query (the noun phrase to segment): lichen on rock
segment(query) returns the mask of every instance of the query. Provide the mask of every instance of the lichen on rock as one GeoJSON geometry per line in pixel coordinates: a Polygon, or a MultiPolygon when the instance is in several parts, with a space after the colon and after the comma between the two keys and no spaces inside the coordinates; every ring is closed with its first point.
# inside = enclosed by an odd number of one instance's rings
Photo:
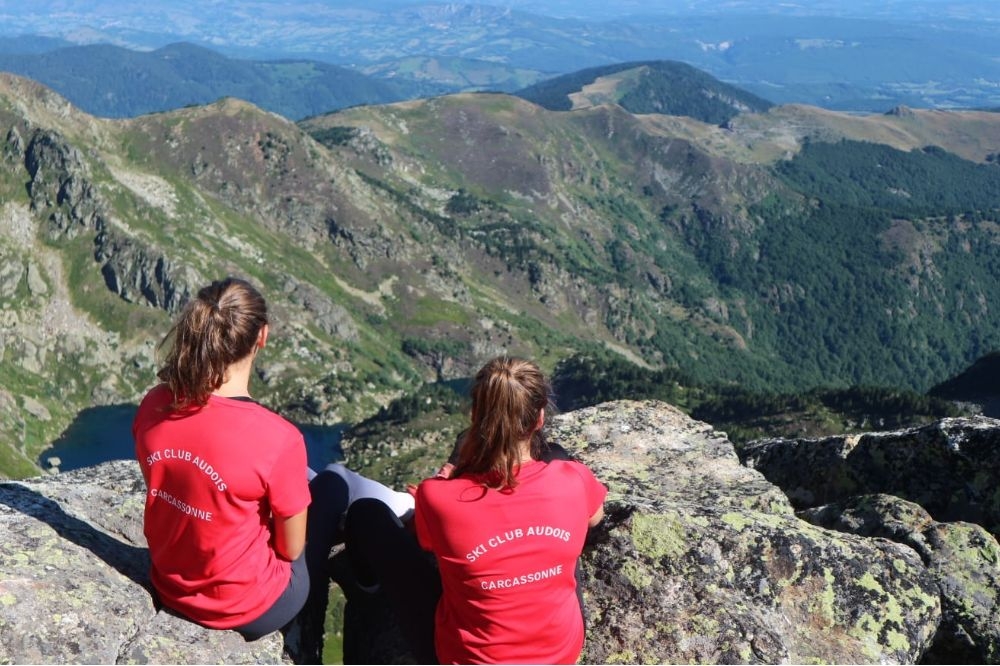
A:
{"type": "Polygon", "coordinates": [[[604,522],[591,533],[583,559],[587,609],[591,616],[583,660],[589,663],[912,663],[918,659],[935,635],[941,613],[937,590],[916,553],[900,545],[822,530],[796,518],[785,495],[755,471],[742,466],[726,436],[663,403],[622,401],[585,409],[555,418],[550,435],[576,453],[611,488],[604,522]]]}

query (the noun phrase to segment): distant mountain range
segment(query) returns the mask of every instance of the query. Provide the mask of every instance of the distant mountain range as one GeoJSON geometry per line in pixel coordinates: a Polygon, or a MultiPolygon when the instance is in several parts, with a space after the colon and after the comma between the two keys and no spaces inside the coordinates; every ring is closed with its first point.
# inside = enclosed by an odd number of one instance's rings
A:
{"type": "MultiPolygon", "coordinates": [[[[897,109],[891,114],[864,117],[802,106],[781,106],[718,120],[628,111],[619,104],[600,103],[554,112],[510,94],[464,94],[342,110],[296,123],[237,99],[123,120],[104,120],[79,112],[57,94],[26,79],[0,74],[0,306],[3,342],[0,375],[0,471],[21,475],[35,468],[35,458],[83,408],[134,402],[154,379],[153,346],[180,305],[202,282],[232,272],[259,283],[274,305],[275,332],[254,384],[268,403],[299,422],[331,424],[360,421],[431,381],[466,378],[485,357],[502,352],[532,356],[550,370],[572,356],[622,358],[678,391],[676,403],[723,417],[761,402],[733,391],[778,395],[865,385],[923,393],[1000,346],[1000,164],[1000,114],[897,109]]],[[[583,99],[600,88],[613,97],[657,67],[647,63],[603,77],[586,75],[570,99],[583,99]]],[[[921,403],[864,392],[840,397],[815,394],[825,409],[874,395],[884,405],[921,403]]],[[[705,98],[705,86],[683,88],[696,99],[705,98]]]]}
{"type": "Polygon", "coordinates": [[[177,43],[147,53],[108,45],[74,46],[38,53],[22,54],[0,53],[0,69],[34,79],[57,91],[79,107],[94,115],[113,118],[122,118],[213,102],[223,97],[237,97],[295,120],[359,104],[381,104],[419,96],[428,90],[414,82],[399,82],[371,77],[349,69],[317,61],[289,60],[262,62],[228,58],[212,50],[186,43],[177,43]]]}
{"type": "MultiPolygon", "coordinates": [[[[125,118],[212,102],[225,97],[235,97],[294,120],[355,106],[382,104],[463,89],[497,86],[513,88],[510,92],[551,110],[566,110],[612,102],[631,112],[683,115],[719,125],[742,111],[767,111],[771,103],[741,89],[723,83],[690,65],[677,62],[624,63],[587,69],[523,87],[519,78],[500,80],[508,70],[492,70],[479,60],[477,70],[466,60],[436,60],[436,81],[394,81],[315,61],[294,60],[261,62],[231,59],[205,48],[179,42],[147,53],[106,45],[70,47],[34,54],[0,54],[0,69],[31,78],[58,92],[88,114],[111,118],[125,118]],[[454,77],[448,80],[443,70],[451,66],[454,77]]],[[[430,68],[433,64],[421,59],[415,66],[430,68]]],[[[534,77],[527,75],[520,77],[530,82],[534,77]]],[[[374,75],[385,71],[369,68],[374,75]]]]}
{"type": "MultiPolygon", "coordinates": [[[[899,104],[935,108],[982,108],[1000,105],[1000,43],[996,12],[983,3],[910,2],[887,5],[872,2],[779,4],[755,0],[738,4],[698,2],[670,5],[632,2],[599,10],[590,2],[574,7],[566,3],[516,3],[514,8],[483,5],[381,2],[355,6],[343,3],[207,3],[153,0],[139,4],[108,0],[84,7],[47,0],[6,7],[2,29],[7,36],[40,34],[78,44],[109,43],[149,51],[180,40],[212,48],[230,57],[262,61],[279,59],[316,60],[370,72],[397,82],[418,83],[431,93],[486,88],[509,91],[558,75],[624,62],[671,60],[684,62],[777,103],[804,103],[838,110],[885,111],[899,104]]],[[[21,40],[22,53],[37,53],[41,47],[21,40]]],[[[14,47],[0,44],[0,52],[14,47]]]]}

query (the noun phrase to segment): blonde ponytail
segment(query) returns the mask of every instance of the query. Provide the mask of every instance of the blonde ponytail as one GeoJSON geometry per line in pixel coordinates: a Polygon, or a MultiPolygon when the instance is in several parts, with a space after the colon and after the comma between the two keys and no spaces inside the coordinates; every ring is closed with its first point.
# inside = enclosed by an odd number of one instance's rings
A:
{"type": "Polygon", "coordinates": [[[455,476],[465,473],[483,474],[487,476],[484,486],[508,491],[516,486],[516,468],[520,461],[520,443],[527,437],[532,437],[532,454],[537,458],[541,440],[536,428],[541,412],[549,403],[550,387],[539,368],[532,362],[517,358],[499,357],[488,362],[477,374],[471,391],[472,401],[471,424],[461,448],[455,476]]]}

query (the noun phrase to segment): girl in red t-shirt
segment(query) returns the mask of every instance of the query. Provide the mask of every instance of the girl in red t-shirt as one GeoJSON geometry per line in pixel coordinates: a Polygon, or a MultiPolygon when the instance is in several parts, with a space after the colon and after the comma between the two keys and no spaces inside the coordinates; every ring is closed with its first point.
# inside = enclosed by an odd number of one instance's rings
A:
{"type": "MultiPolygon", "coordinates": [[[[250,641],[282,628],[297,616],[303,624],[301,653],[295,655],[298,661],[319,664],[326,602],[329,588],[328,559],[333,544],[341,539],[340,520],[354,494],[372,494],[373,483],[334,464],[315,475],[308,470],[303,434],[291,423],[252,400],[248,389],[253,361],[267,341],[269,330],[266,302],[257,290],[244,280],[229,278],[202,288],[185,307],[164,343],[170,347],[156,385],[143,399],[132,425],[136,453],[147,487],[143,527],[151,557],[150,579],[160,602],[196,622],[211,628],[236,629],[250,641]]],[[[406,493],[395,493],[379,485],[374,492],[391,498],[406,493]]]]}
{"type": "Polygon", "coordinates": [[[420,547],[433,553],[440,579],[419,555],[401,561],[398,553],[407,551],[406,536],[376,503],[359,502],[351,506],[346,523],[346,543],[359,583],[379,583],[393,603],[418,661],[448,663],[575,663],[583,648],[584,628],[574,573],[588,528],[601,520],[606,489],[582,463],[566,460],[549,460],[541,433],[550,392],[548,384],[535,363],[504,357],[491,360],[477,374],[472,390],[471,424],[461,443],[457,460],[451,472],[422,482],[416,491],[415,530],[420,547]],[[433,607],[432,629],[427,617],[433,607]]]}

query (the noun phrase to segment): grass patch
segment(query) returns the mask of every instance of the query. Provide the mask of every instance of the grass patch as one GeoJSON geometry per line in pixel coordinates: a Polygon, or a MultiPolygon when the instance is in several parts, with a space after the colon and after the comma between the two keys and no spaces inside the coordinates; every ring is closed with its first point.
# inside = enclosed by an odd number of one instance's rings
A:
{"type": "Polygon", "coordinates": [[[439,300],[432,297],[422,297],[417,299],[403,308],[404,312],[397,315],[400,324],[407,326],[420,327],[430,327],[440,323],[445,323],[463,326],[470,324],[472,314],[465,308],[455,303],[439,300]]]}

